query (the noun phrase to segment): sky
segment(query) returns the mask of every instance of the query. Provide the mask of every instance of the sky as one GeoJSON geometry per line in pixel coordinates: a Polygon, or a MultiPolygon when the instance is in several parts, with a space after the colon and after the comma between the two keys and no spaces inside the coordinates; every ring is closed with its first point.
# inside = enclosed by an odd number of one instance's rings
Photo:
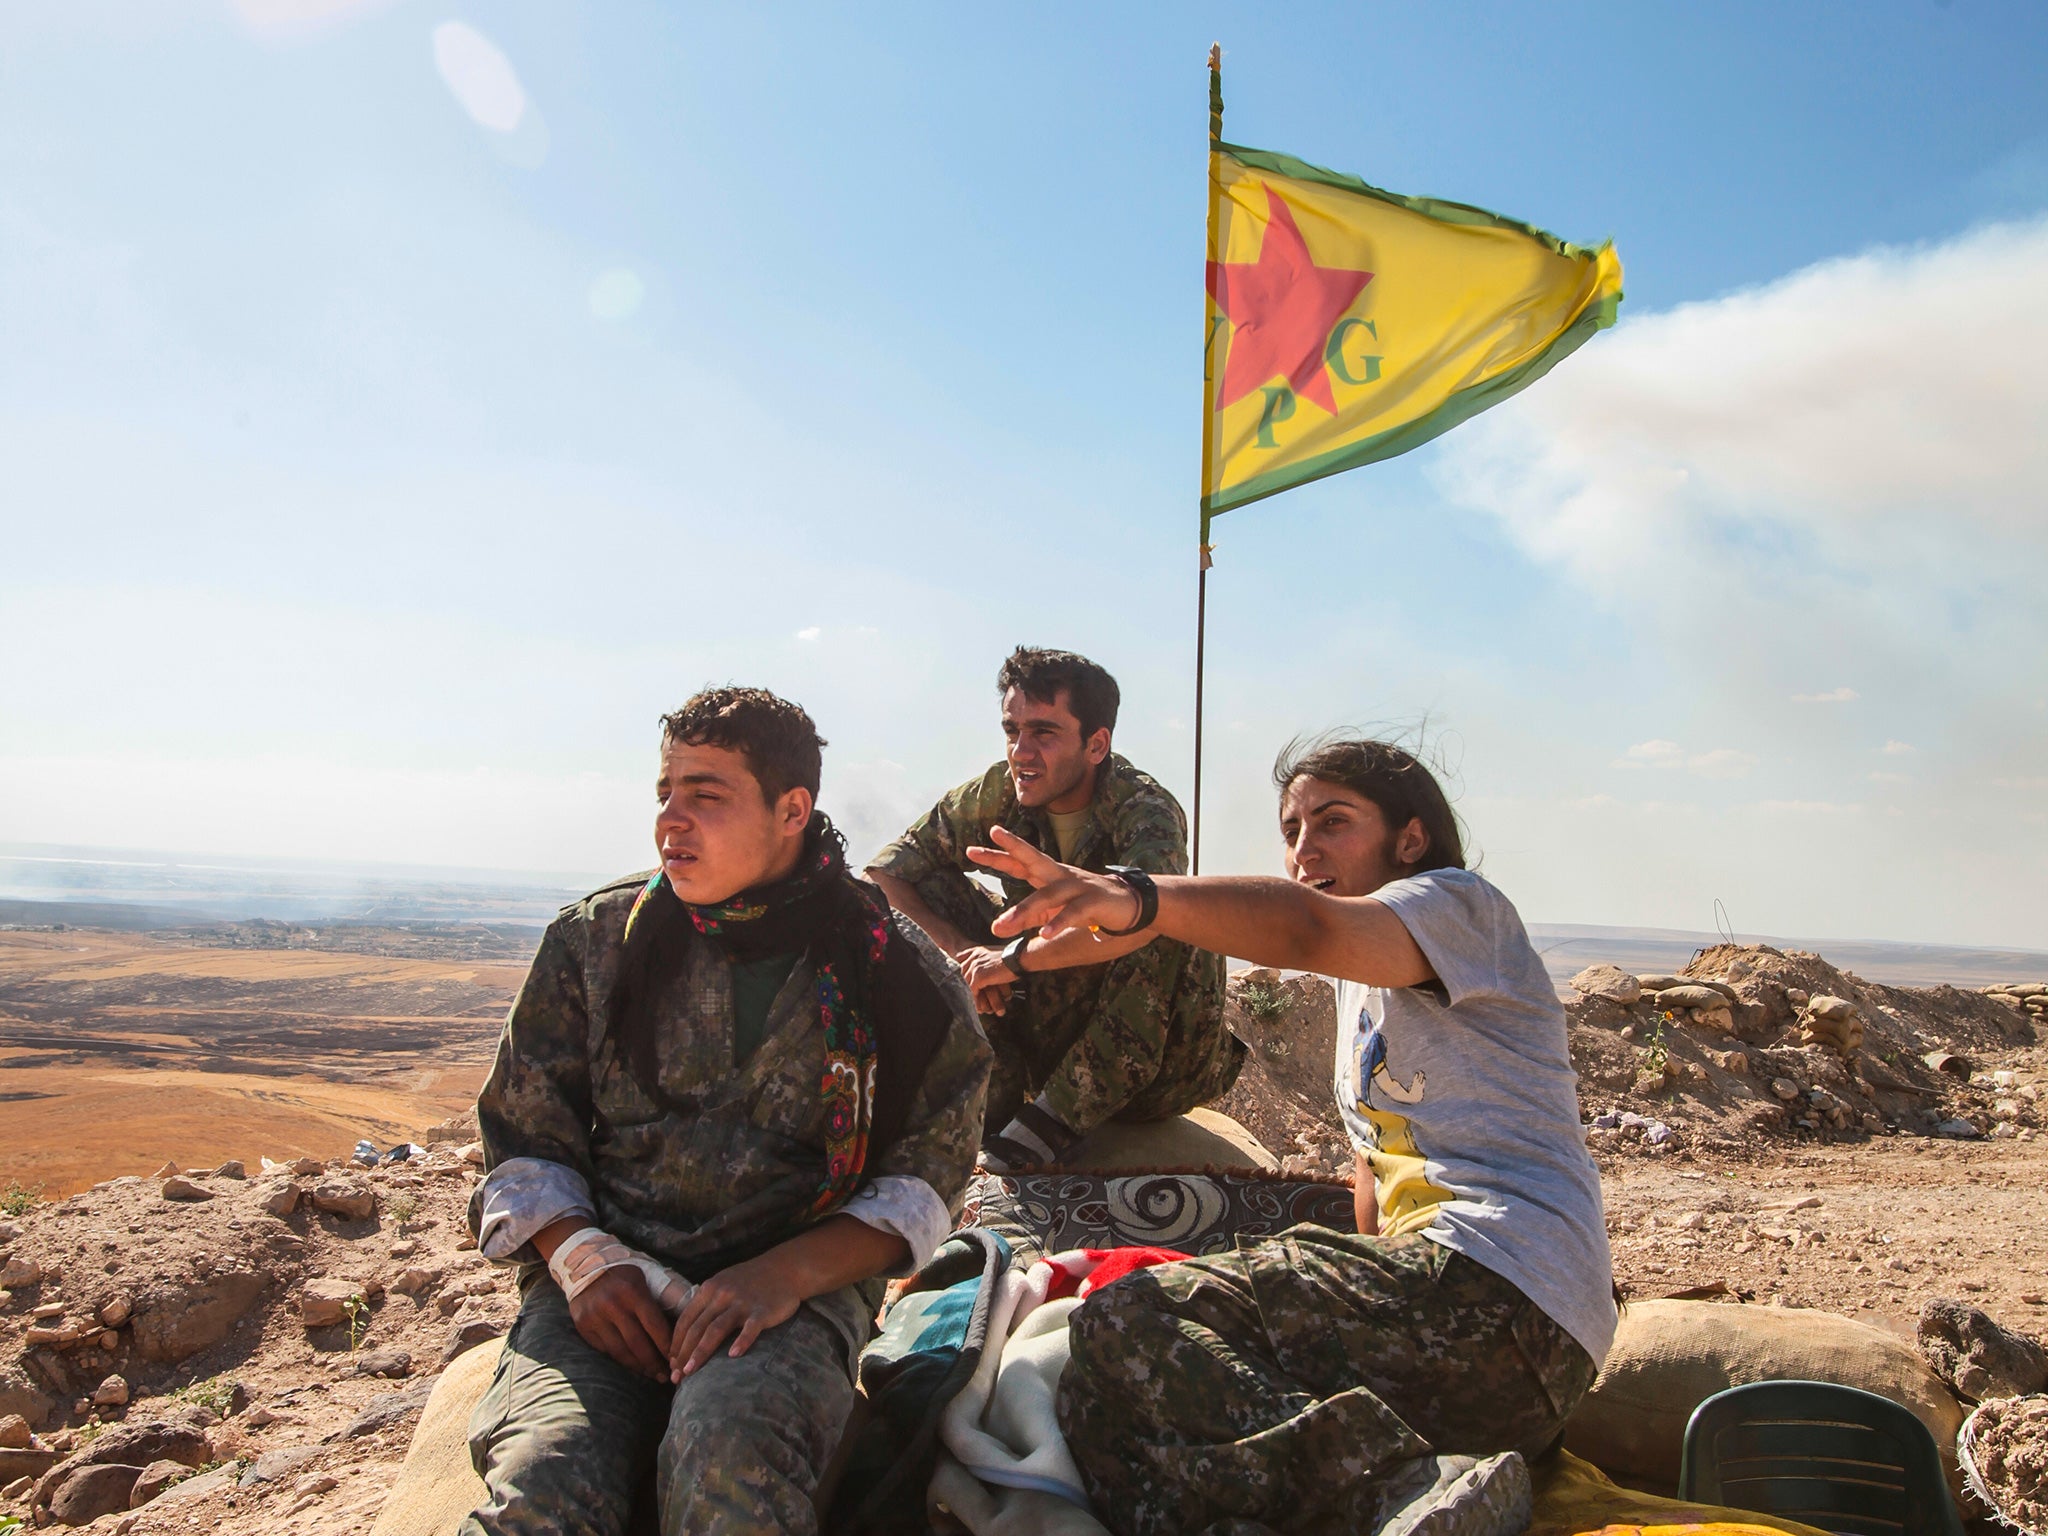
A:
{"type": "Polygon", "coordinates": [[[1691,7],[1315,6],[749,7],[554,0],[77,0],[0,12],[0,841],[613,876],[648,864],[657,716],[706,683],[760,683],[805,703],[830,741],[822,800],[863,856],[1000,754],[993,673],[1018,642],[1080,649],[1120,678],[1118,748],[1185,798],[1190,782],[1207,45],[1223,42],[1227,138],[1618,246],[1628,274],[1621,319],[1529,391],[1424,449],[1221,517],[1210,598],[1204,870],[1278,872],[1271,760],[1289,737],[1343,727],[1403,733],[1443,767],[1487,873],[1531,919],[2048,948],[2048,64],[2048,10],[2026,0],[1691,7]]]}

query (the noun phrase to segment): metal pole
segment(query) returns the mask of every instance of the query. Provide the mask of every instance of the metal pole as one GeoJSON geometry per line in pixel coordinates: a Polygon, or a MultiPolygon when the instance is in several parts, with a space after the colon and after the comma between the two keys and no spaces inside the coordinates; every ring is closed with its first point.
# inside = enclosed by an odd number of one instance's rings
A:
{"type": "MultiPolygon", "coordinates": [[[[1206,610],[1207,576],[1212,563],[1209,538],[1210,514],[1205,508],[1200,519],[1195,680],[1194,751],[1191,840],[1191,871],[1199,875],[1201,862],[1203,727],[1204,719],[1206,610]]],[[[1223,105],[1220,79],[1221,43],[1212,43],[1209,53],[1209,141],[1212,154],[1220,143],[1223,105]]],[[[1205,338],[1201,497],[1207,497],[1213,457],[1214,412],[1205,338]]],[[[1218,217],[1216,180],[1212,161],[1206,172],[1208,181],[1207,259],[1221,259],[1216,245],[1218,217]]]]}

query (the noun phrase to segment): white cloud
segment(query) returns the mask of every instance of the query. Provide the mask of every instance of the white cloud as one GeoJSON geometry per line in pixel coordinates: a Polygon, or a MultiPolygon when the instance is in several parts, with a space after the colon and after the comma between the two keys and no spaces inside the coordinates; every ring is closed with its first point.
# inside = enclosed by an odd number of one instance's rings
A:
{"type": "Polygon", "coordinates": [[[1900,784],[1912,782],[1911,776],[1894,772],[1872,771],[1865,776],[1871,783],[1888,784],[1900,784]]]}
{"type": "Polygon", "coordinates": [[[588,307],[595,318],[607,321],[619,321],[628,318],[640,308],[645,294],[645,286],[641,278],[632,270],[620,268],[609,270],[599,275],[591,285],[587,298],[588,307]]]}
{"type": "Polygon", "coordinates": [[[1899,756],[1912,754],[1917,749],[1911,744],[1897,739],[1887,740],[1881,750],[1884,755],[1891,756],[1899,756]]]}
{"type": "Polygon", "coordinates": [[[1850,687],[1842,686],[1826,691],[1791,695],[1794,703],[1837,703],[1856,701],[1860,696],[1858,691],[1850,687]]]}
{"type": "Polygon", "coordinates": [[[803,628],[795,632],[795,638],[800,641],[815,641],[820,638],[822,631],[821,627],[816,625],[803,628]]]}
{"type": "Polygon", "coordinates": [[[1701,777],[1720,779],[1746,777],[1757,765],[1759,760],[1755,755],[1732,748],[1718,748],[1700,753],[1690,753],[1678,743],[1664,739],[1654,739],[1633,745],[1612,766],[1625,769],[1637,769],[1649,767],[1670,769],[1683,768],[1701,777]]]}
{"type": "Polygon", "coordinates": [[[445,84],[471,118],[481,126],[508,136],[518,129],[529,108],[528,97],[510,60],[487,38],[465,23],[447,20],[436,27],[432,35],[435,65],[445,84]]]}

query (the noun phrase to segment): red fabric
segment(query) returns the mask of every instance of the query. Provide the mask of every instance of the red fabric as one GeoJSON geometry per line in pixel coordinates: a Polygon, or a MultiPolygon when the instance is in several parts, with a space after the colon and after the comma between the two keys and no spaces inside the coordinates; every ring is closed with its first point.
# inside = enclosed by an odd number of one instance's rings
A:
{"type": "Polygon", "coordinates": [[[1054,1272],[1047,1300],[1073,1295],[1085,1298],[1096,1290],[1140,1269],[1190,1258],[1186,1253],[1161,1247],[1133,1246],[1110,1249],[1090,1249],[1074,1250],[1051,1256],[1044,1261],[1054,1272]]]}

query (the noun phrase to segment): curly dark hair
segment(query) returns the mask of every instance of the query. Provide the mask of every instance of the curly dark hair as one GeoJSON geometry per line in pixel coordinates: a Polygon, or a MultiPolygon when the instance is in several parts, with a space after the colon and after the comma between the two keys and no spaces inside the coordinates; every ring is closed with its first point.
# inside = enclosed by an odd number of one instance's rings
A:
{"type": "Polygon", "coordinates": [[[1298,739],[1284,747],[1276,760],[1273,775],[1275,788],[1282,796],[1297,779],[1309,777],[1341,785],[1375,804],[1391,831],[1397,832],[1412,819],[1419,819],[1428,838],[1428,846],[1411,871],[1467,867],[1460,823],[1434,773],[1406,748],[1373,738],[1323,737],[1304,742],[1298,739]]]}
{"type": "Polygon", "coordinates": [[[1027,698],[1045,704],[1056,704],[1062,689],[1068,694],[1068,708],[1078,721],[1084,740],[1099,729],[1114,729],[1120,703],[1120,691],[1114,678],[1101,666],[1078,654],[1060,650],[1018,646],[1003,663],[996,682],[999,695],[1014,687],[1027,698]]]}
{"type": "Polygon", "coordinates": [[[729,686],[701,690],[676,710],[660,717],[664,743],[725,748],[740,751],[770,806],[795,786],[805,788],[815,797],[820,788],[823,740],[806,710],[764,689],[729,686]]]}

